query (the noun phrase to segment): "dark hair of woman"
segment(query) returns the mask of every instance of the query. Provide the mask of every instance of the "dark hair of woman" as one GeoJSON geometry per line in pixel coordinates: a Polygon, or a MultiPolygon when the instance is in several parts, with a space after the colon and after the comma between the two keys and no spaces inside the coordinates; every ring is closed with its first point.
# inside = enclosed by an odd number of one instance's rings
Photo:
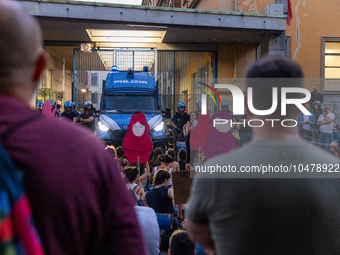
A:
{"type": "Polygon", "coordinates": [[[110,152],[115,159],[116,157],[116,150],[114,146],[110,145],[109,145],[104,149],[110,152]]]}
{"type": "Polygon", "coordinates": [[[164,163],[168,164],[172,162],[173,162],[173,160],[171,156],[167,154],[163,154],[165,155],[159,157],[160,162],[164,162],[164,163]]]}
{"type": "Polygon", "coordinates": [[[116,150],[117,157],[119,158],[124,157],[125,154],[123,149],[122,146],[119,146],[116,150]]]}
{"type": "Polygon", "coordinates": [[[171,175],[167,170],[161,169],[159,170],[158,170],[155,176],[154,183],[154,185],[158,185],[163,183],[165,180],[170,179],[171,175]]]}
{"type": "Polygon", "coordinates": [[[152,167],[159,166],[161,163],[159,159],[160,158],[158,157],[163,155],[163,151],[162,148],[158,147],[154,149],[152,158],[149,162],[149,163],[152,167]]]}
{"type": "Polygon", "coordinates": [[[168,149],[167,152],[167,154],[171,156],[172,157],[172,161],[170,162],[173,162],[175,158],[175,151],[172,149],[168,149]]]}
{"type": "Polygon", "coordinates": [[[137,178],[138,174],[138,168],[136,167],[129,167],[131,166],[127,167],[128,168],[124,169],[124,172],[128,180],[128,182],[132,182],[137,178]]]}
{"type": "Polygon", "coordinates": [[[181,161],[185,161],[187,157],[187,153],[185,149],[181,148],[178,153],[179,160],[181,161]]]}
{"type": "MultiPolygon", "coordinates": [[[[139,167],[139,173],[142,173],[140,174],[144,173],[144,170],[146,166],[145,164],[140,164],[139,167]]],[[[134,167],[138,169],[138,164],[130,164],[129,167],[134,167]]]]}

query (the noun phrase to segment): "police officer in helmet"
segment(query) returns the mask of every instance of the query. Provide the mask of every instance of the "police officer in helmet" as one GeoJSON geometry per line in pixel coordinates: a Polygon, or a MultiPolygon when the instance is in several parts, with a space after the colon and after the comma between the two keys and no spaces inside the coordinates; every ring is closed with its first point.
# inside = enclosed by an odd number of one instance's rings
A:
{"type": "Polygon", "coordinates": [[[74,112],[74,113],[77,117],[77,121],[75,122],[79,122],[80,116],[79,112],[77,110],[75,102],[71,102],[72,108],[72,112],[74,112]]]}
{"type": "MultiPolygon", "coordinates": [[[[56,106],[57,108],[57,104],[56,101],[52,100],[50,100],[51,110],[52,112],[56,106]]],[[[54,117],[60,117],[61,115],[60,111],[57,109],[56,110],[54,117]]]]}
{"type": "Polygon", "coordinates": [[[36,112],[37,111],[42,112],[42,109],[44,105],[44,102],[43,101],[39,101],[37,104],[36,112]]]}
{"type": "Polygon", "coordinates": [[[196,104],[196,108],[195,113],[197,117],[201,112],[201,99],[197,101],[196,104]]]}
{"type": "Polygon", "coordinates": [[[85,126],[92,130],[94,133],[95,129],[95,115],[92,102],[90,100],[86,100],[84,103],[84,110],[80,117],[80,124],[84,125],[85,126]]]}
{"type": "MultiPolygon", "coordinates": [[[[195,112],[196,116],[200,116],[198,115],[201,114],[201,110],[202,106],[201,108],[202,104],[202,100],[201,99],[197,101],[196,106],[196,110],[195,112]]],[[[210,115],[211,118],[212,116],[212,112],[207,109],[207,111],[210,115]]]]}
{"type": "Polygon", "coordinates": [[[70,120],[74,122],[78,122],[78,118],[77,114],[73,111],[72,110],[72,103],[69,101],[68,101],[64,103],[64,110],[65,110],[61,115],[62,118],[65,118],[70,120]]]}
{"type": "Polygon", "coordinates": [[[229,105],[228,101],[223,101],[221,107],[221,112],[225,112],[230,114],[233,115],[233,113],[230,109],[229,111],[229,105]]]}
{"type": "Polygon", "coordinates": [[[171,124],[175,129],[180,137],[183,129],[183,127],[189,120],[190,122],[190,117],[185,111],[186,109],[186,105],[182,102],[180,102],[177,107],[178,110],[171,120],[171,124]]]}

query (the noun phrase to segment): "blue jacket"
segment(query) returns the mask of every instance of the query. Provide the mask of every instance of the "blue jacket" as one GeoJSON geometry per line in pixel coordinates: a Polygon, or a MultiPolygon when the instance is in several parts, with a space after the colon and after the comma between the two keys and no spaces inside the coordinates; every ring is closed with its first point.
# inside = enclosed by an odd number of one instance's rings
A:
{"type": "MultiPolygon", "coordinates": [[[[296,118],[298,125],[299,130],[302,126],[302,122],[304,121],[304,115],[302,112],[297,115],[297,120],[296,118]]],[[[309,121],[311,121],[311,126],[310,124],[311,130],[315,124],[316,123],[315,118],[313,113],[310,114],[313,114],[307,117],[309,117],[309,121]]]]}

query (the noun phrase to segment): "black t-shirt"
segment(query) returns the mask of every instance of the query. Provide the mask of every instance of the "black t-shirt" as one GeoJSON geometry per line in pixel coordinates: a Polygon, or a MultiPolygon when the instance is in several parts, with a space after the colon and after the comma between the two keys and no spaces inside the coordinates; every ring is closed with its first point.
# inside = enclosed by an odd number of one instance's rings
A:
{"type": "Polygon", "coordinates": [[[173,207],[172,200],[173,199],[169,198],[168,193],[169,187],[165,186],[160,186],[162,187],[156,188],[146,193],[146,200],[149,207],[153,208],[156,213],[168,213],[170,214],[174,212],[173,207]]]}
{"type": "Polygon", "coordinates": [[[180,168],[180,170],[186,170],[185,167],[187,163],[184,161],[178,161],[180,168]]]}
{"type": "MultiPolygon", "coordinates": [[[[82,120],[83,119],[87,119],[91,117],[95,118],[94,112],[92,111],[90,111],[87,115],[85,110],[81,115],[82,120]]],[[[95,130],[95,119],[92,119],[94,120],[89,123],[86,123],[83,125],[93,130],[95,130]]]]}
{"type": "Polygon", "coordinates": [[[71,111],[70,114],[67,114],[65,110],[61,115],[61,117],[63,117],[71,120],[72,122],[74,117],[78,117],[78,116],[75,112],[71,111]]]}
{"type": "Polygon", "coordinates": [[[175,123],[174,124],[182,130],[184,125],[189,121],[190,121],[190,117],[185,111],[183,115],[182,115],[178,113],[175,114],[171,120],[175,123]]]}
{"type": "Polygon", "coordinates": [[[315,94],[312,92],[311,91],[311,96],[310,103],[311,109],[313,104],[316,100],[320,101],[320,104],[323,100],[323,96],[322,94],[318,92],[315,94]]]}

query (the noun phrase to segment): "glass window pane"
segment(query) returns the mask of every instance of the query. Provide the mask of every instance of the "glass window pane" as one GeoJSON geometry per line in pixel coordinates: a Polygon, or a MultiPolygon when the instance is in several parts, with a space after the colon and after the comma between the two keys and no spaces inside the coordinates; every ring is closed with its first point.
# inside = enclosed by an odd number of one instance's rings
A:
{"type": "Polygon", "coordinates": [[[95,93],[91,93],[91,100],[93,104],[97,104],[98,103],[97,100],[97,94],[95,93]]]}
{"type": "Polygon", "coordinates": [[[98,84],[98,74],[96,73],[91,73],[91,86],[97,86],[98,84]]]}
{"type": "Polygon", "coordinates": [[[154,110],[158,110],[158,101],[157,96],[153,95],[130,95],[118,94],[116,95],[108,95],[105,100],[105,106],[104,110],[154,110]]]}
{"type": "Polygon", "coordinates": [[[340,56],[325,56],[325,65],[328,66],[340,66],[340,56]]]}
{"type": "Polygon", "coordinates": [[[325,45],[325,53],[340,53],[340,42],[326,42],[325,45]]]}
{"type": "Polygon", "coordinates": [[[340,78],[340,68],[325,68],[325,78],[340,78]]]}
{"type": "Polygon", "coordinates": [[[340,79],[334,80],[327,80],[326,78],[325,83],[325,91],[340,91],[340,79]]]}

